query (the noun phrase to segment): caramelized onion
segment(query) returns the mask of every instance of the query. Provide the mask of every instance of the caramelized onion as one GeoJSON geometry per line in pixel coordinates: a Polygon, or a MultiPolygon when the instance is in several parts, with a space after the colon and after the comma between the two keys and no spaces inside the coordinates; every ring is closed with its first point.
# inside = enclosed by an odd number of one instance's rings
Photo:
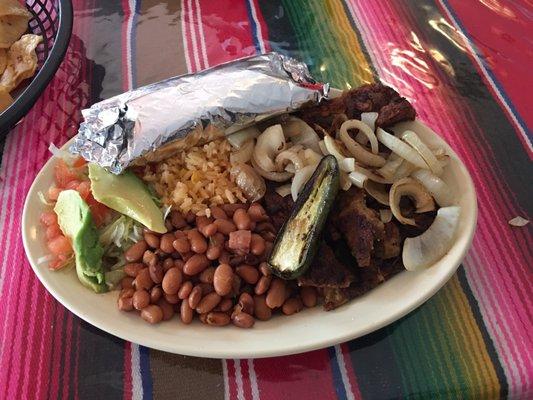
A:
{"type": "Polygon", "coordinates": [[[230,174],[236,184],[242,191],[246,197],[250,202],[254,202],[260,200],[266,192],[266,186],[264,180],[253,168],[246,164],[242,163],[237,163],[231,167],[230,174]]]}
{"type": "Polygon", "coordinates": [[[400,201],[403,196],[408,196],[414,201],[416,208],[416,212],[419,213],[435,210],[435,205],[432,197],[422,184],[412,178],[402,178],[394,183],[391,188],[389,194],[389,201],[391,210],[396,219],[403,224],[416,225],[415,220],[411,218],[407,218],[402,215],[400,207],[400,201]]]}

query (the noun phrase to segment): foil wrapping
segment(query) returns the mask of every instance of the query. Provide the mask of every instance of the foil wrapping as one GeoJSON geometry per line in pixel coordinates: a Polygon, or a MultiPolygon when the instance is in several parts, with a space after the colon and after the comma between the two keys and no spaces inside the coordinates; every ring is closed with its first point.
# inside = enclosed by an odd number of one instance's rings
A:
{"type": "Polygon", "coordinates": [[[208,142],[270,117],[293,111],[308,103],[317,103],[328,94],[329,84],[317,83],[311,76],[305,64],[277,53],[267,53],[230,62],[197,73],[172,78],[136,89],[116,96],[95,104],[82,112],[84,120],[70,149],[72,153],[79,154],[90,162],[96,163],[114,173],[119,174],[128,166],[161,160],[178,151],[182,151],[188,147],[208,142]]]}

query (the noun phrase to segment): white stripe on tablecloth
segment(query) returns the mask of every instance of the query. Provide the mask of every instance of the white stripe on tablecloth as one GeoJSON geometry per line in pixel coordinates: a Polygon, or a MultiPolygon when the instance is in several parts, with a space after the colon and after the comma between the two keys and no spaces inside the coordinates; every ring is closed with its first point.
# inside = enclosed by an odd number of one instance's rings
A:
{"type": "Polygon", "coordinates": [[[131,343],[131,357],[132,389],[132,400],[143,400],[143,389],[141,372],[140,359],[140,348],[138,344],[131,343]]]}
{"type": "Polygon", "coordinates": [[[354,395],[352,391],[347,371],[345,362],[344,355],[340,346],[341,345],[335,345],[334,347],[336,358],[339,368],[341,376],[347,399],[350,400],[354,400],[354,395]]]}
{"type": "Polygon", "coordinates": [[[256,373],[255,371],[253,359],[249,359],[247,360],[249,375],[250,383],[252,396],[252,400],[258,400],[260,399],[256,373]]]}
{"type": "Polygon", "coordinates": [[[189,49],[186,31],[185,17],[186,11],[185,12],[186,4],[186,0],[182,0],[181,9],[181,20],[182,40],[184,48],[184,54],[186,63],[187,71],[187,72],[191,73],[193,69],[191,64],[191,60],[189,54],[189,49]]]}
{"type": "Polygon", "coordinates": [[[237,399],[240,400],[244,400],[243,381],[242,376],[242,372],[241,368],[240,361],[239,359],[233,359],[233,360],[235,367],[235,374],[237,389],[237,399]]]}
{"type": "Polygon", "coordinates": [[[204,68],[209,68],[209,63],[207,55],[206,45],[203,25],[201,17],[201,10],[199,2],[199,0],[195,0],[196,9],[196,13],[198,24],[197,24],[199,32],[200,39],[199,39],[201,50],[201,52],[204,64],[204,68]]]}

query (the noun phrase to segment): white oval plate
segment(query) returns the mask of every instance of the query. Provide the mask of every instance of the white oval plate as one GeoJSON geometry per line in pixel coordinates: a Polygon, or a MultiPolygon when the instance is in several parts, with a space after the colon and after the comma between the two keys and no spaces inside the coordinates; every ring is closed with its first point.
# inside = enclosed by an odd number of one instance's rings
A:
{"type": "Polygon", "coordinates": [[[276,356],[303,352],[325,347],[362,336],[385,326],[402,317],[422,304],[438,291],[452,276],[464,257],[471,243],[475,228],[477,216],[476,196],[471,178],[465,167],[450,147],[430,129],[418,121],[396,125],[401,129],[408,128],[418,133],[428,145],[444,147],[452,159],[443,177],[459,197],[459,204],[462,208],[457,238],[453,246],[446,256],[430,268],[420,272],[403,272],[361,297],[354,300],[334,311],[326,312],[320,307],[305,310],[292,316],[276,316],[266,322],[257,322],[253,329],[246,330],[230,326],[222,328],[209,327],[197,321],[190,325],[183,325],[176,316],[170,321],[153,326],[145,322],[135,313],[120,312],[116,306],[117,292],[96,294],[82,286],[77,279],[75,271],[53,272],[44,265],[37,265],[36,261],[48,253],[44,243],[44,232],[39,223],[39,217],[44,207],[36,194],[40,191],[46,192],[53,182],[54,156],[49,160],[37,176],[29,191],[23,210],[22,233],[25,250],[34,271],[47,290],[61,303],[76,315],[93,325],[120,338],[152,348],[174,353],[203,357],[222,358],[246,358],[276,356]]]}

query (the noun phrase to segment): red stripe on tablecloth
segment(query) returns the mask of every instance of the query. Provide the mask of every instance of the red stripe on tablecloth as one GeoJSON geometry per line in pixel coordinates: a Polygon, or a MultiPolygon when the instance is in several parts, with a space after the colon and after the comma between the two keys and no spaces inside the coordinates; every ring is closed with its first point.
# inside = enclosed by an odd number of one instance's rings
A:
{"type": "Polygon", "coordinates": [[[255,371],[257,376],[260,397],[269,400],[293,398],[297,399],[318,400],[336,399],[336,392],[333,381],[329,355],[327,350],[319,350],[306,353],[276,358],[258,359],[254,360],[255,371]]]}
{"type": "MultiPolygon", "coordinates": [[[[498,312],[497,319],[507,323],[494,325],[492,318],[487,318],[491,335],[495,339],[497,350],[507,366],[515,362],[528,364],[529,360],[527,346],[524,342],[530,336],[524,319],[532,312],[528,293],[531,293],[531,280],[528,265],[528,247],[518,248],[515,243],[525,241],[525,231],[511,230],[507,225],[505,215],[518,215],[520,210],[499,170],[495,171],[491,160],[490,149],[486,143],[479,140],[483,135],[469,107],[455,91],[453,84],[434,66],[433,62],[426,54],[418,52],[413,56],[426,62],[425,72],[432,75],[440,85],[428,89],[424,75],[413,76],[409,70],[399,70],[398,63],[405,56],[397,51],[404,49],[413,50],[408,42],[411,31],[417,24],[411,21],[410,28],[401,24],[410,21],[410,16],[394,4],[384,3],[362,3],[353,0],[358,15],[354,17],[365,27],[368,47],[375,50],[376,66],[386,81],[413,100],[421,118],[443,135],[465,162],[475,181],[479,200],[479,221],[472,252],[483,259],[483,264],[470,264],[467,274],[471,277],[474,273],[481,282],[482,291],[476,293],[483,315],[489,310],[498,312]],[[384,20],[395,21],[394,26],[383,24],[384,20]],[[465,127],[470,127],[470,133],[461,135],[465,127]]],[[[507,367],[506,372],[514,379],[525,380],[523,369],[515,377],[507,367]]],[[[423,44],[425,38],[419,36],[423,44]]]]}
{"type": "MultiPolygon", "coordinates": [[[[26,268],[21,267],[19,263],[11,263],[15,260],[20,260],[24,259],[22,244],[19,236],[22,205],[27,189],[28,177],[32,175],[33,169],[31,164],[32,158],[24,156],[31,144],[32,135],[12,132],[11,137],[14,143],[7,151],[13,153],[13,157],[9,157],[4,169],[8,173],[12,171],[11,180],[5,180],[3,189],[9,192],[7,208],[3,211],[8,213],[4,226],[2,246],[2,259],[5,264],[2,272],[3,278],[2,294],[5,300],[0,306],[0,313],[3,317],[2,340],[2,360],[1,365],[5,366],[2,370],[2,379],[8,382],[3,388],[9,395],[14,394],[21,379],[21,369],[24,363],[21,357],[26,353],[22,345],[23,338],[27,338],[26,326],[19,320],[24,319],[27,303],[27,295],[31,292],[28,282],[30,278],[31,270],[26,262],[26,268]],[[5,346],[10,346],[6,351],[5,346]]],[[[18,129],[22,131],[35,124],[35,115],[30,115],[20,124],[18,129]]]]}
{"type": "Polygon", "coordinates": [[[124,344],[124,381],[123,392],[124,400],[132,399],[133,397],[132,369],[131,358],[131,351],[132,343],[125,341],[124,344]]]}
{"type": "Polygon", "coordinates": [[[131,10],[130,5],[128,0],[122,0],[122,8],[124,11],[124,20],[121,27],[122,49],[122,67],[123,75],[122,79],[123,83],[123,90],[126,91],[131,90],[131,64],[130,37],[129,33],[132,15],[136,10],[131,10]]]}
{"type": "MultiPolygon", "coordinates": [[[[255,47],[253,41],[253,34],[248,17],[246,4],[244,0],[234,0],[229,8],[227,3],[207,0],[199,0],[199,4],[201,8],[201,21],[204,31],[205,42],[209,64],[214,65],[233,60],[234,59],[255,54],[255,47]]],[[[265,31],[263,35],[266,41],[265,31]]],[[[197,51],[201,51],[200,45],[197,51]]]]}
{"type": "MultiPolygon", "coordinates": [[[[469,121],[474,128],[474,132],[478,132],[478,135],[463,135],[459,136],[458,144],[463,147],[464,151],[471,162],[470,170],[481,170],[478,186],[489,196],[485,204],[491,207],[490,211],[498,215],[498,211],[502,209],[508,211],[510,216],[518,214],[516,200],[503,196],[493,206],[490,200],[496,197],[498,192],[494,193],[494,190],[501,190],[512,193],[506,182],[503,172],[499,169],[489,177],[483,177],[483,172],[495,165],[493,155],[490,150],[490,146],[483,133],[482,128],[478,125],[476,117],[469,107],[467,102],[451,89],[445,99],[460,99],[455,101],[458,111],[464,111],[463,117],[466,125],[469,121]],[[485,157],[485,168],[479,168],[480,161],[476,152],[482,151],[485,157]],[[479,147],[479,138],[483,145],[479,147]]],[[[523,282],[531,282],[527,265],[528,247],[517,247],[517,241],[525,240],[526,230],[511,230],[504,218],[494,222],[494,217],[488,214],[488,235],[485,243],[490,243],[490,239],[501,236],[501,232],[505,233],[501,238],[501,255],[507,258],[507,262],[518,267],[517,276],[507,282],[511,288],[515,282],[524,293],[529,292],[529,288],[522,286],[523,282]]],[[[525,311],[530,315],[532,302],[526,295],[524,299],[528,306],[525,311]]],[[[404,14],[406,21],[410,19],[412,26],[416,24],[411,15],[406,12],[404,14]]],[[[435,115],[439,111],[435,107],[430,115],[435,115]]],[[[447,80],[447,75],[441,75],[442,80],[447,80]]],[[[487,246],[489,251],[493,251],[492,246],[487,246]]],[[[403,9],[398,9],[396,13],[402,13],[403,9]]],[[[516,271],[511,268],[512,273],[516,271]]],[[[514,291],[514,287],[509,290],[514,291]]]]}
{"type": "Polygon", "coordinates": [[[249,371],[249,367],[246,359],[237,360],[240,364],[243,386],[243,395],[245,399],[252,399],[252,389],[251,387],[252,383],[250,377],[249,371]]]}
{"type": "Polygon", "coordinates": [[[195,34],[193,25],[194,23],[193,12],[191,8],[191,0],[183,0],[181,12],[182,12],[183,28],[184,42],[186,43],[185,50],[190,66],[190,72],[195,72],[201,70],[202,68],[200,60],[200,55],[199,51],[202,51],[198,46],[198,42],[195,34]]]}
{"type": "Polygon", "coordinates": [[[236,377],[235,360],[231,359],[227,359],[226,361],[228,378],[228,387],[229,399],[236,399],[237,397],[237,388],[236,377]]]}
{"type": "MultiPolygon", "coordinates": [[[[523,87],[533,87],[533,81],[530,71],[530,65],[533,52],[528,38],[533,37],[531,17],[523,7],[518,7],[513,2],[502,0],[498,2],[465,2],[454,0],[448,0],[447,2],[454,12],[470,38],[476,47],[477,54],[486,64],[500,85],[505,91],[520,116],[529,127],[533,127],[533,115],[530,110],[532,105],[530,93],[523,87]]],[[[493,89],[490,82],[488,86],[493,89]]]]}

